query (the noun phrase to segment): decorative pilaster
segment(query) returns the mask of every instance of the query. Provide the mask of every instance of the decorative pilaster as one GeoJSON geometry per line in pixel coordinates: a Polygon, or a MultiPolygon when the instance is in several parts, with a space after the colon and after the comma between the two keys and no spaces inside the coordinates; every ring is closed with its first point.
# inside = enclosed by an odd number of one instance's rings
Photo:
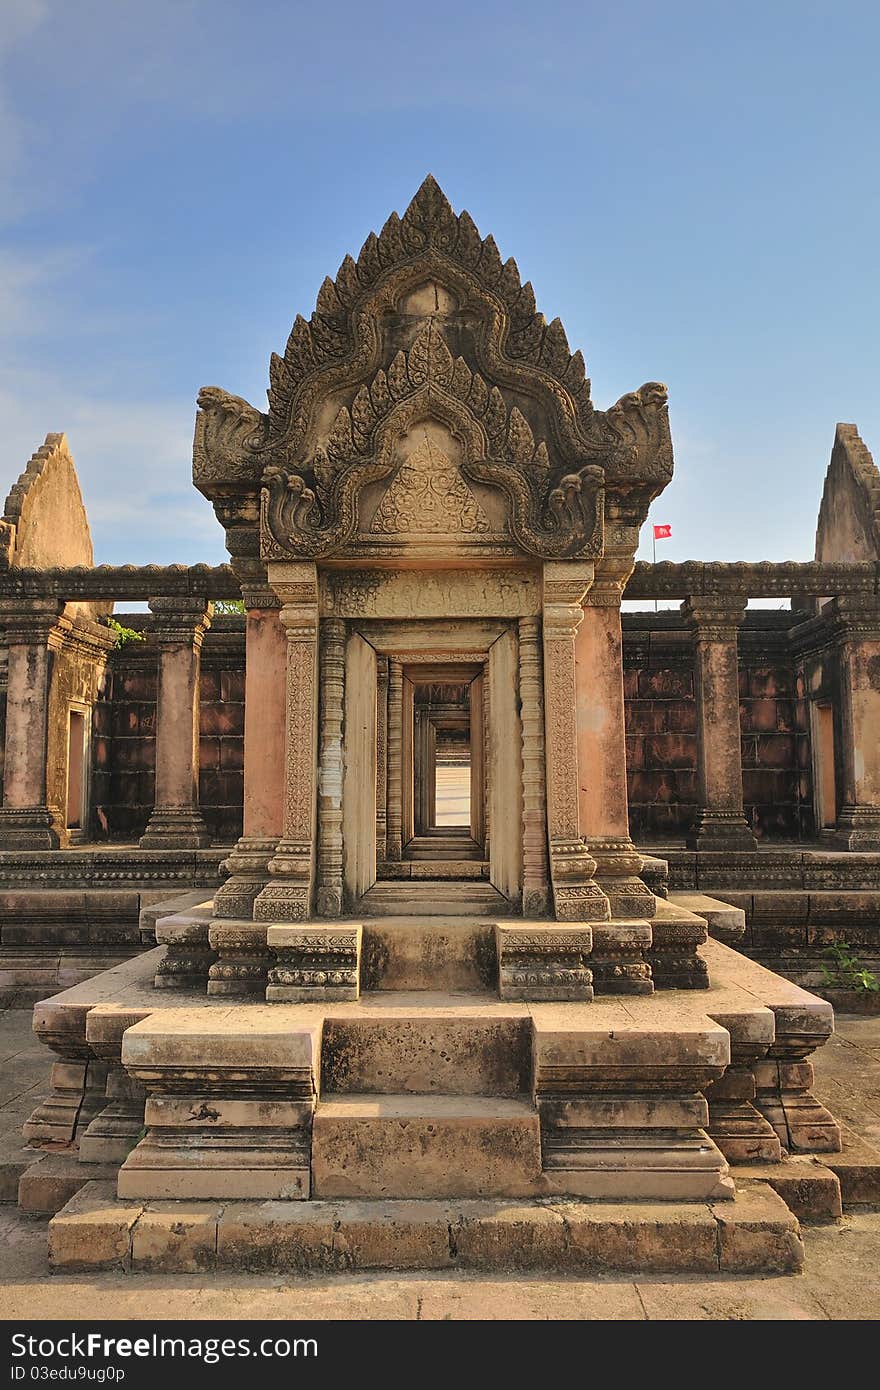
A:
{"type": "Polygon", "coordinates": [[[0,815],[0,850],[49,850],[58,848],[64,819],[61,809],[47,805],[48,714],[53,653],[58,651],[73,622],[63,615],[63,603],[53,600],[13,600],[0,601],[0,626],[4,627],[8,653],[8,675],[3,805],[0,815]]]}
{"type": "Polygon", "coordinates": [[[620,610],[622,592],[633,566],[630,556],[599,561],[594,581],[583,600],[584,614],[575,638],[577,741],[580,830],[596,864],[596,881],[608,898],[613,918],[650,919],[655,909],[655,898],[640,877],[643,862],[629,835],[623,683],[623,649],[620,610]]]}
{"type": "Polygon", "coordinates": [[[345,682],[345,622],[337,618],[323,618],[320,632],[320,743],[318,775],[318,833],[317,914],[323,917],[338,917],[342,911],[343,869],[343,763],[342,740],[345,682]]]}
{"type": "Polygon", "coordinates": [[[842,803],[835,830],[828,839],[835,847],[856,851],[880,851],[880,600],[870,594],[836,598],[831,607],[839,658],[842,746],[842,803]]]}
{"type": "Polygon", "coordinates": [[[392,657],[389,661],[387,774],[387,830],[386,857],[388,861],[400,861],[402,857],[402,752],[403,730],[403,669],[400,661],[392,657]]]}
{"type": "Polygon", "coordinates": [[[692,848],[748,851],[756,849],[756,840],[744,817],[738,678],[737,635],[746,607],[745,599],[724,596],[688,598],[681,609],[693,633],[698,734],[698,772],[700,808],[687,844],[692,848]]]}
{"type": "Polygon", "coordinates": [[[540,642],[540,624],[538,618],[526,617],[519,620],[519,667],[522,741],[523,793],[523,913],[525,917],[541,917],[547,914],[549,907],[549,880],[547,854],[546,821],[544,720],[540,642]]]}
{"type": "MultiPolygon", "coordinates": [[[[214,897],[214,916],[223,919],[251,918],[254,900],[270,879],[268,864],[282,835],[286,656],[286,636],[279,618],[279,599],[260,572],[258,578],[246,572],[242,578],[242,594],[246,609],[246,640],[243,835],[223,865],[229,876],[214,897]]],[[[240,560],[236,567],[237,573],[246,564],[240,560]]]]}
{"type": "Polygon", "coordinates": [[[313,890],[316,788],[318,588],[315,564],[270,565],[269,579],[282,601],[281,618],[287,638],[283,837],[269,866],[272,879],[253,903],[255,921],[300,921],[310,916],[313,890]]]}
{"type": "Polygon", "coordinates": [[[148,604],[154,616],[153,635],[159,647],[158,696],[156,746],[155,805],[144,835],[139,846],[149,849],[206,847],[211,841],[198,805],[199,755],[199,684],[201,644],[211,621],[213,606],[201,598],[152,598],[148,604]]]}
{"type": "Polygon", "coordinates": [[[554,909],[557,920],[580,921],[600,921],[610,919],[609,901],[593,879],[597,863],[589,854],[580,834],[576,706],[575,634],[583,616],[582,601],[593,579],[593,566],[585,563],[547,562],[544,567],[543,639],[544,661],[547,821],[554,909]]]}
{"type": "Polygon", "coordinates": [[[381,862],[387,858],[387,795],[388,773],[387,755],[388,749],[389,660],[385,655],[377,655],[377,766],[376,789],[376,823],[377,861],[381,862]]]}

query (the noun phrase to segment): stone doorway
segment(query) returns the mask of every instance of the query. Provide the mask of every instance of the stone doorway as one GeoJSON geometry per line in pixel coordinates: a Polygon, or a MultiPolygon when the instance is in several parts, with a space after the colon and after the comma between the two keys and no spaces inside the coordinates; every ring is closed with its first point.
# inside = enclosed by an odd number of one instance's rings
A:
{"type": "Polygon", "coordinates": [[[484,666],[464,667],[452,665],[426,671],[413,666],[404,669],[404,698],[412,701],[412,711],[404,716],[403,728],[412,727],[412,758],[405,751],[402,761],[403,776],[412,778],[412,789],[407,788],[404,799],[412,805],[412,836],[402,844],[402,858],[423,863],[468,863],[485,859],[485,746],[487,738],[483,698],[484,666]]]}
{"type": "Polygon", "coordinates": [[[522,736],[518,700],[518,634],[515,624],[464,621],[455,625],[422,623],[348,623],[345,643],[342,820],[344,904],[356,910],[377,883],[405,882],[411,890],[413,912],[438,883],[462,882],[492,890],[500,906],[518,908],[522,897],[522,736]]]}

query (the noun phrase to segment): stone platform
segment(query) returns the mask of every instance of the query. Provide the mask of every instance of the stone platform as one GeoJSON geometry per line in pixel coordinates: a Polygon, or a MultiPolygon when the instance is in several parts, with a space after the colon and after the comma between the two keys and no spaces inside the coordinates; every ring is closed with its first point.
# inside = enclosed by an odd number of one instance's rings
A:
{"type": "Polygon", "coordinates": [[[638,1203],[473,1201],[151,1202],[116,1199],[111,1183],[90,1182],[49,1225],[49,1261],[55,1272],[108,1269],[135,1272],[181,1273],[206,1270],[322,1273],[367,1270],[553,1271],[559,1273],[791,1273],[803,1268],[803,1246],[796,1218],[766,1183],[747,1184],[734,1203],[638,1203]]]}
{"type": "Polygon", "coordinates": [[[761,1194],[764,1216],[748,1237],[750,1269],[796,1268],[798,1244],[793,1216],[778,1194],[812,1219],[834,1219],[840,1202],[834,1174],[819,1164],[799,1167],[783,1154],[834,1154],[840,1147],[839,1127],[812,1095],[809,1055],[832,1031],[831,1007],[712,939],[698,947],[709,987],[561,1002],[506,999],[485,989],[473,942],[486,928],[444,927],[447,962],[460,947],[463,991],[420,989],[428,928],[417,920],[395,919],[385,944],[409,942],[408,990],[389,989],[381,971],[359,999],[296,1003],[207,995],[199,987],[154,989],[162,947],[40,1005],[34,1028],[62,1058],[53,1071],[53,1092],[25,1127],[32,1143],[53,1146],[59,1172],[21,1180],[23,1206],[31,1186],[45,1209],[47,1176],[67,1203],[52,1226],[53,1261],[178,1269],[192,1240],[219,1253],[221,1214],[231,1212],[246,1231],[227,1267],[257,1268],[280,1223],[291,1268],[384,1267],[561,1268],[618,1268],[620,1240],[602,1233],[631,1227],[632,1249],[651,1248],[640,1269],[707,1268],[710,1232],[718,1270],[720,1230],[737,1231],[745,1194],[761,1194]],[[179,1233],[143,1264],[119,1232],[158,1228],[164,1222],[179,1233]],[[448,1232],[460,1226],[468,1235],[461,1245],[448,1232]],[[115,1193],[105,1180],[119,1168],[115,1193]]]}

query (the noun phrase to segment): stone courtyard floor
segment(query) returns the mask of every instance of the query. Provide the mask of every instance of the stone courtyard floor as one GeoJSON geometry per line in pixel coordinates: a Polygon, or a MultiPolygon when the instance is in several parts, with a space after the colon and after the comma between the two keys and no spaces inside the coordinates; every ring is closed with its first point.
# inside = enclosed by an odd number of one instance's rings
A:
{"type": "MultiPolygon", "coordinates": [[[[766,1277],[609,1276],[590,1280],[517,1275],[484,1277],[457,1274],[343,1275],[323,1278],[224,1274],[157,1276],[108,1273],[49,1276],[46,1266],[46,1220],[22,1217],[12,1203],[0,1204],[0,1319],[154,1319],[158,1318],[377,1319],[689,1319],[750,1320],[875,1319],[880,1317],[880,1209],[850,1211],[838,1225],[805,1226],[806,1266],[803,1275],[766,1277]]],[[[817,1095],[842,1121],[880,1148],[880,1018],[839,1017],[836,1036],[814,1055],[817,1095]]],[[[7,1144],[45,1090],[51,1054],[32,1037],[29,1010],[0,1011],[0,1145],[7,1144]]]]}

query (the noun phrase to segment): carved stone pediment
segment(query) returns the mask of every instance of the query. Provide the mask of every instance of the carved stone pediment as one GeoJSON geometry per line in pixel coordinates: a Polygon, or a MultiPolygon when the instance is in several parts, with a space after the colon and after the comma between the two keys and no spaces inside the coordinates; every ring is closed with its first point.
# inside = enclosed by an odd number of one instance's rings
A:
{"type": "Polygon", "coordinates": [[[446,483],[424,493],[436,522],[435,537],[450,536],[455,554],[467,547],[547,558],[592,558],[602,554],[606,491],[614,487],[642,498],[658,492],[671,475],[672,459],[663,386],[653,382],[604,413],[593,408],[581,353],[571,353],[560,321],[546,323],[512,259],[503,263],[492,237],[482,238],[467,213],[455,215],[433,178],[427,178],[402,218],[393,213],[378,236],[369,236],[356,262],[347,256],[334,281],[324,280],[310,321],[297,317],[283,357],[272,356],[267,414],[213,387],[200,393],[194,456],[195,483],[222,508],[232,494],[261,492],[260,551],[265,559],[343,557],[398,550],[409,535],[431,535],[424,516],[407,532],[390,528],[390,515],[413,488],[432,449],[446,483]],[[440,527],[440,497],[447,498],[449,533],[440,527]]]}

